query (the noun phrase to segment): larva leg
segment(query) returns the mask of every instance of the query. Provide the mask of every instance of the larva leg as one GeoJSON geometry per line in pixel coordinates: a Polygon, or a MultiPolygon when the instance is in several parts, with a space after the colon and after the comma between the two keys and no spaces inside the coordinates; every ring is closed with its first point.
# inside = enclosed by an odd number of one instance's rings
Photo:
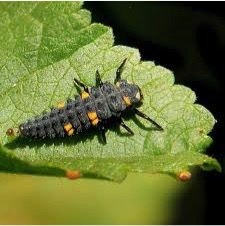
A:
{"type": "Polygon", "coordinates": [[[104,84],[103,83],[101,79],[99,71],[97,69],[96,74],[96,87],[100,87],[104,84]]]}
{"type": "Polygon", "coordinates": [[[145,114],[141,112],[137,109],[134,109],[135,114],[141,117],[141,118],[145,119],[150,122],[158,128],[156,129],[163,131],[163,128],[157,123],[148,116],[145,114]]]}
{"type": "Polygon", "coordinates": [[[74,79],[74,84],[79,86],[83,88],[85,92],[87,92],[88,94],[89,90],[88,92],[88,87],[80,81],[75,78],[74,79]]]}
{"type": "Polygon", "coordinates": [[[122,127],[127,130],[127,131],[130,135],[134,135],[134,133],[124,122],[121,118],[120,118],[119,122],[122,127]]]}
{"type": "Polygon", "coordinates": [[[127,57],[118,68],[116,72],[116,77],[114,83],[115,84],[119,81],[121,80],[121,74],[124,68],[124,66],[127,60],[127,57]]]}

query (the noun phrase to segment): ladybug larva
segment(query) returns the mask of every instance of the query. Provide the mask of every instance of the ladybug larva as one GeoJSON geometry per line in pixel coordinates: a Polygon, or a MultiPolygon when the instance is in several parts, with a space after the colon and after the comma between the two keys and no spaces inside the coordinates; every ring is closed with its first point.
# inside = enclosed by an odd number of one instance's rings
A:
{"type": "Polygon", "coordinates": [[[117,123],[121,125],[129,134],[134,135],[133,131],[125,124],[122,118],[125,112],[130,111],[154,124],[157,130],[163,130],[163,128],[158,124],[146,115],[138,110],[137,108],[142,105],[143,96],[140,88],[135,84],[133,84],[121,78],[121,74],[123,70],[126,60],[126,58],[117,69],[114,84],[107,82],[102,82],[98,69],[96,72],[96,86],[89,88],[81,82],[74,78],[75,85],[84,88],[80,95],[75,96],[75,100],[68,99],[66,103],[61,102],[48,113],[45,113],[27,122],[23,123],[17,128],[9,128],[6,132],[8,136],[18,136],[36,139],[52,138],[70,136],[81,133],[93,126],[98,128],[101,132],[102,139],[103,143],[106,143],[105,133],[110,124],[117,123]]]}

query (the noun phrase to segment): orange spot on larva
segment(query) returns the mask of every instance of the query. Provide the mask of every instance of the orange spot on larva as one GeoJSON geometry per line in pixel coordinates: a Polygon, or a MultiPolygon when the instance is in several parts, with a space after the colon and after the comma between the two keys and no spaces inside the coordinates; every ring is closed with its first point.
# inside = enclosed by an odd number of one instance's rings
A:
{"type": "Polygon", "coordinates": [[[73,128],[71,123],[66,124],[64,125],[64,129],[68,132],[73,128]]]}
{"type": "Polygon", "coordinates": [[[96,119],[97,117],[97,113],[95,112],[88,112],[88,118],[92,121],[96,119]]]}
{"type": "Polygon", "coordinates": [[[99,120],[97,117],[96,119],[95,119],[91,122],[93,126],[96,126],[98,124],[99,120]]]}
{"type": "Polygon", "coordinates": [[[89,93],[84,91],[81,93],[81,99],[85,99],[89,97],[90,97],[89,93]]]}
{"type": "Polygon", "coordinates": [[[61,101],[57,103],[57,108],[61,109],[65,107],[65,102],[61,101]]]}
{"type": "Polygon", "coordinates": [[[68,136],[72,136],[74,132],[74,129],[73,128],[71,129],[67,132],[68,136]]]}
{"type": "Polygon", "coordinates": [[[190,180],[192,175],[191,174],[189,171],[184,171],[180,172],[177,176],[177,178],[181,181],[186,181],[190,180]]]}
{"type": "Polygon", "coordinates": [[[80,178],[81,174],[80,176],[80,171],[68,171],[67,170],[66,175],[67,178],[72,180],[80,178]]]}
{"type": "Polygon", "coordinates": [[[129,97],[127,96],[123,96],[123,99],[126,105],[127,106],[131,106],[131,101],[129,97]]]}

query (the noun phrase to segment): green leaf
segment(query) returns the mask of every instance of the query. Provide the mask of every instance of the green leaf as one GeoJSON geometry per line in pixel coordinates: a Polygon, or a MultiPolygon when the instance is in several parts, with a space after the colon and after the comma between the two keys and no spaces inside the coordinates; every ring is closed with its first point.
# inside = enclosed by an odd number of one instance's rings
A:
{"type": "Polygon", "coordinates": [[[114,46],[112,29],[101,24],[91,23],[90,12],[81,8],[82,4],[78,2],[13,2],[9,3],[1,3],[0,8],[1,17],[0,44],[0,94],[1,124],[0,135],[2,142],[0,149],[0,170],[4,172],[38,174],[42,175],[65,176],[68,171],[79,171],[83,177],[100,178],[121,182],[129,172],[167,173],[175,176],[193,166],[200,166],[205,169],[216,169],[220,172],[220,166],[216,160],[203,154],[212,141],[208,134],[213,127],[215,120],[211,113],[202,106],[194,103],[196,99],[194,92],[183,86],[174,84],[174,77],[172,72],[151,62],[141,62],[138,50],[124,46],[114,46]],[[5,132],[9,127],[17,127],[21,123],[47,110],[58,102],[78,94],[73,85],[74,76],[91,87],[95,84],[95,71],[99,70],[103,80],[113,81],[116,70],[125,58],[128,58],[122,77],[140,85],[144,95],[144,104],[140,109],[164,127],[164,132],[156,131],[145,121],[134,116],[130,116],[124,120],[134,132],[135,136],[129,136],[115,124],[107,133],[107,144],[103,145],[99,140],[98,131],[94,129],[82,135],[64,139],[30,141],[22,138],[12,141],[6,137],[5,132]]]}

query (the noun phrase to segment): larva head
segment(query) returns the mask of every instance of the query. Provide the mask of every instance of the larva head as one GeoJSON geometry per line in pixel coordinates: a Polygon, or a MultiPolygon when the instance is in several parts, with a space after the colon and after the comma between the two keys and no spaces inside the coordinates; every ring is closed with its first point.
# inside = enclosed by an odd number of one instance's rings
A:
{"type": "Polygon", "coordinates": [[[143,95],[140,88],[135,84],[131,83],[126,80],[121,80],[117,82],[116,86],[121,90],[123,97],[123,99],[125,103],[128,107],[138,107],[142,105],[143,95]]]}

